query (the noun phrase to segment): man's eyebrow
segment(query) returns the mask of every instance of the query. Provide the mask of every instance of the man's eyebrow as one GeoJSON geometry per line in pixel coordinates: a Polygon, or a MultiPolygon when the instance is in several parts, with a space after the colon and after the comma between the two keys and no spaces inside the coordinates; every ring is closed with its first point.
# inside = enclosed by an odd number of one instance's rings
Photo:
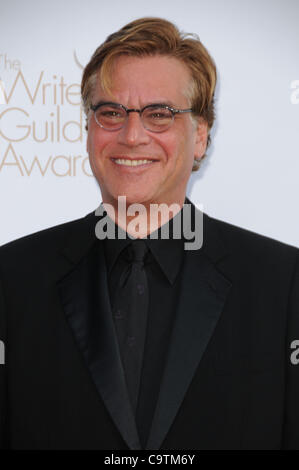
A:
{"type": "Polygon", "coordinates": [[[176,105],[170,101],[153,101],[151,102],[147,105],[146,106],[152,105],[157,106],[168,106],[172,108],[176,108],[176,105]]]}
{"type": "MultiPolygon", "coordinates": [[[[172,108],[177,108],[177,107],[173,102],[166,100],[168,101],[164,101],[158,100],[160,101],[152,101],[142,107],[141,109],[147,106],[153,105],[156,106],[168,106],[172,108]]],[[[91,106],[96,107],[97,107],[101,105],[109,104],[113,105],[112,104],[118,105],[121,104],[113,101],[104,100],[100,100],[94,105],[91,106]]]]}
{"type": "Polygon", "coordinates": [[[101,100],[99,101],[95,104],[91,106],[95,107],[106,104],[115,104],[115,105],[119,104],[119,103],[111,101],[105,100],[101,100]]]}

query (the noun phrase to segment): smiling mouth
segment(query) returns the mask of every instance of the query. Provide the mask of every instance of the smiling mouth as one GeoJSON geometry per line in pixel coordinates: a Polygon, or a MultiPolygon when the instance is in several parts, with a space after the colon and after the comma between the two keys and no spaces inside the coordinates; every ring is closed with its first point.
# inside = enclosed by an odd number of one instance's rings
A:
{"type": "Polygon", "coordinates": [[[134,167],[139,166],[149,165],[156,162],[158,160],[144,159],[126,159],[116,158],[112,158],[112,161],[118,165],[126,166],[130,167],[134,167]]]}

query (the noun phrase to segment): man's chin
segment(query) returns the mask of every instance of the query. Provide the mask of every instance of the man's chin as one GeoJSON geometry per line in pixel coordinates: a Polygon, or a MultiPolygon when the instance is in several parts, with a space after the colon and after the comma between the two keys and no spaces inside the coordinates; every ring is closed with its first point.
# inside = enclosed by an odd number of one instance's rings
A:
{"type": "Polygon", "coordinates": [[[134,193],[126,193],[122,194],[117,194],[114,198],[115,203],[119,206],[126,206],[126,208],[134,204],[140,204],[146,207],[151,203],[155,203],[155,201],[153,198],[146,194],[134,193]]]}

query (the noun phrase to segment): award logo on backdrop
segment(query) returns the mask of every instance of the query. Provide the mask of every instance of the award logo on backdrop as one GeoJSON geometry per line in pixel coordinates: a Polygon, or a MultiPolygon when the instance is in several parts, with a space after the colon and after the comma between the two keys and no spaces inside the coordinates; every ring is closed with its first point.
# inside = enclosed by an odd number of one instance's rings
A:
{"type": "MultiPolygon", "coordinates": [[[[84,143],[84,136],[85,118],[80,97],[80,83],[74,82],[65,78],[64,74],[50,73],[44,70],[28,72],[28,66],[24,72],[20,59],[10,57],[3,52],[0,56],[0,173],[8,172],[27,177],[38,174],[43,177],[50,175],[58,177],[74,177],[80,175],[93,176],[89,165],[88,156],[82,151],[78,152],[84,143]]],[[[83,68],[74,52],[73,60],[81,74],[83,68]]]]}

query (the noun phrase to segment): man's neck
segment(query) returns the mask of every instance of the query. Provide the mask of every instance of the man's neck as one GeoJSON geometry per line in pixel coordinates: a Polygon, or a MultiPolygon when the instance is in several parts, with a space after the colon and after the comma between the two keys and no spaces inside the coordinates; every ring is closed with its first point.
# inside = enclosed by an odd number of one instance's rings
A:
{"type": "Polygon", "coordinates": [[[153,202],[145,204],[142,203],[128,204],[126,200],[125,196],[120,196],[117,202],[112,204],[104,201],[103,202],[104,207],[109,217],[113,220],[115,224],[119,226],[129,234],[136,238],[143,238],[157,230],[175,216],[182,208],[185,201],[185,195],[181,200],[169,203],[155,203],[153,202]]]}

